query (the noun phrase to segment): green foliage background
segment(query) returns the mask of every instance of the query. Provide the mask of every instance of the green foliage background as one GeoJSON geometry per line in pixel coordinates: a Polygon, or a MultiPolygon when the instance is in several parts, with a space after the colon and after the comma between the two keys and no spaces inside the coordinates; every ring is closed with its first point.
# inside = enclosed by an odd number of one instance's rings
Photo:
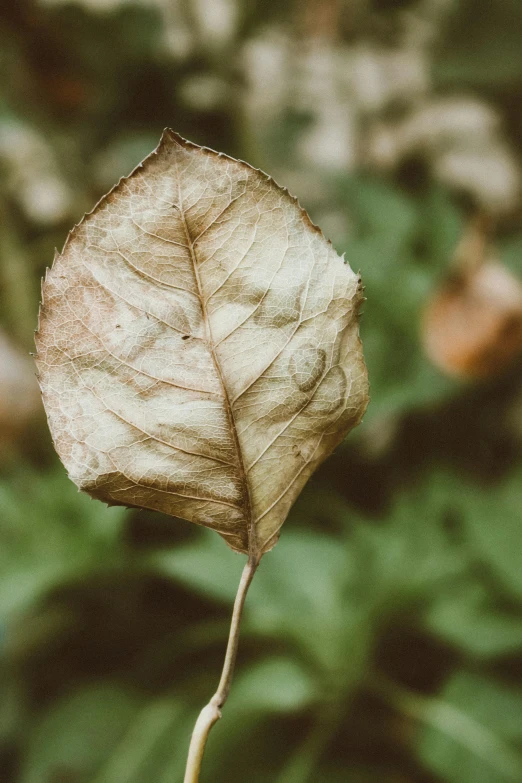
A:
{"type": "MultiPolygon", "coordinates": [[[[522,780],[522,366],[516,362],[502,376],[475,385],[448,380],[430,365],[419,343],[420,310],[447,268],[466,221],[478,208],[495,212],[499,254],[512,271],[522,271],[521,203],[491,208],[475,192],[438,177],[430,152],[411,151],[384,170],[362,154],[361,139],[375,123],[404,116],[411,108],[404,97],[380,109],[358,110],[354,161],[328,164],[299,152],[301,140],[316,120],[313,103],[298,107],[289,97],[297,88],[281,63],[273,100],[252,109],[256,76],[245,65],[250,41],[286,39],[293,57],[316,34],[325,52],[342,53],[367,41],[384,53],[401,46],[404,24],[415,18],[434,28],[420,47],[429,79],[422,102],[454,95],[483,101],[500,116],[502,144],[509,145],[516,168],[522,149],[522,6],[518,0],[376,0],[235,4],[235,26],[224,32],[212,20],[212,2],[18,0],[0,8],[0,323],[25,352],[30,351],[38,304],[38,281],[71,226],[119,178],[153,148],[167,124],[192,140],[248,160],[287,183],[355,269],[360,269],[367,289],[362,331],[373,397],[364,423],[312,479],[290,515],[276,549],[264,558],[248,598],[237,676],[224,716],[211,734],[202,781],[221,783],[508,783],[522,780]]],[[[188,741],[197,712],[215,689],[221,666],[231,607],[243,562],[216,535],[155,513],[110,509],[77,493],[53,452],[41,410],[0,452],[0,776],[7,783],[173,783],[182,779],[188,741]]],[[[278,55],[270,48],[255,69],[278,55]]],[[[220,15],[232,6],[215,1],[220,15]]]]}

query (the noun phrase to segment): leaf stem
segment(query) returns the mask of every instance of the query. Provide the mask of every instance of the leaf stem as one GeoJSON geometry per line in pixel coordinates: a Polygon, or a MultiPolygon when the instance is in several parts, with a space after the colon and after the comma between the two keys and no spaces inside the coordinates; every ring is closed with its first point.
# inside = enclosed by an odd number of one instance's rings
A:
{"type": "Polygon", "coordinates": [[[184,783],[198,783],[200,770],[208,736],[213,726],[221,717],[221,709],[226,701],[230,690],[237,654],[241,619],[247,593],[261,558],[250,556],[243,570],[234,604],[226,653],[220,681],[217,690],[207,705],[203,708],[198,717],[191,737],[185,774],[184,783]]]}

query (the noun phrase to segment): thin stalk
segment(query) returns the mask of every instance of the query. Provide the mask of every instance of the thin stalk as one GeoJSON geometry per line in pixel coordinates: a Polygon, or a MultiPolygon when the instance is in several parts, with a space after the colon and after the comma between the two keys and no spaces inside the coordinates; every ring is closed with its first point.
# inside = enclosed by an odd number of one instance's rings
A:
{"type": "Polygon", "coordinates": [[[201,711],[194,727],[190,744],[185,774],[184,783],[198,783],[202,761],[209,733],[213,726],[221,718],[221,709],[226,701],[230,690],[237,654],[241,619],[247,593],[259,563],[259,558],[249,557],[248,561],[243,570],[236,597],[233,610],[227,647],[221,678],[216,692],[209,702],[201,711]]]}

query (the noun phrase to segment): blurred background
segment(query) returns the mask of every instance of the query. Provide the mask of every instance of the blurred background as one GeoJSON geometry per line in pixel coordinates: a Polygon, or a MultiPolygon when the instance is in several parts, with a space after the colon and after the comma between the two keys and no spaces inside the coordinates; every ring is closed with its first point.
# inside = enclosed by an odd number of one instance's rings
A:
{"type": "Polygon", "coordinates": [[[361,327],[373,397],[363,423],[313,477],[292,512],[276,549],[264,558],[248,599],[236,680],[222,719],[211,735],[201,781],[223,783],[501,783],[522,781],[522,196],[522,5],[519,0],[111,0],[19,0],[0,4],[0,779],[6,783],[173,783],[181,781],[192,723],[218,682],[233,599],[243,562],[216,535],[160,514],[107,507],[76,492],[54,454],[38,393],[31,357],[41,277],[71,228],[114,183],[154,148],[165,125],[194,141],[248,161],[288,187],[363,279],[367,290],[361,327]]]}

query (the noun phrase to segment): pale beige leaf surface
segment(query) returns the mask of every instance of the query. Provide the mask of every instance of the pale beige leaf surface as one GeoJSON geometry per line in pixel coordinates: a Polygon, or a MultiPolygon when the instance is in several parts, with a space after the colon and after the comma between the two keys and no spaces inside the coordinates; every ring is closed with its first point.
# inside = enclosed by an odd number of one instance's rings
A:
{"type": "Polygon", "coordinates": [[[122,180],[72,232],[44,282],[37,346],[40,381],[54,443],[73,481],[84,491],[109,503],[156,509],[216,529],[233,549],[260,553],[272,547],[290,508],[311,473],[360,420],[367,403],[367,379],[358,332],[358,315],[361,299],[361,282],[290,195],[263,173],[245,164],[186,141],[166,130],[158,148],[126,179],[122,180]]]}

